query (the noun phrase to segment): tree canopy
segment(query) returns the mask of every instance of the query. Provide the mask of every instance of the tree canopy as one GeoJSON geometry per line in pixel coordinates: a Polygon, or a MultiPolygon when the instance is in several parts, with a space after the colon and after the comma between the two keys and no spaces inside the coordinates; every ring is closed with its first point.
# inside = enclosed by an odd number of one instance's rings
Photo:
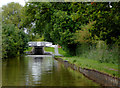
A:
{"type": "Polygon", "coordinates": [[[22,16],[22,6],[18,3],[11,2],[13,3],[8,3],[8,4],[3,6],[2,9],[2,20],[4,21],[1,21],[5,24],[13,24],[18,27],[20,27],[20,24],[22,16]]]}
{"type": "Polygon", "coordinates": [[[10,3],[2,7],[2,58],[13,57],[24,53],[24,51],[27,47],[27,44],[29,39],[27,33],[26,35],[23,29],[25,28],[20,28],[20,24],[22,16],[22,12],[21,14],[23,8],[19,3],[15,3],[13,2],[11,3],[10,3]]]}
{"type": "Polygon", "coordinates": [[[69,53],[72,55],[75,55],[75,51],[77,47],[77,45],[86,44],[84,43],[91,44],[96,42],[94,41],[98,41],[100,40],[105,41],[108,45],[115,44],[120,45],[120,29],[119,31],[120,25],[120,2],[110,2],[112,3],[106,2],[93,2],[95,3],[87,2],[27,2],[25,6],[23,7],[17,3],[11,3],[2,7],[3,11],[2,21],[3,23],[3,37],[4,37],[3,41],[3,45],[6,44],[5,49],[5,51],[9,51],[9,49],[7,49],[7,43],[9,39],[9,43],[8,44],[9,46],[12,42],[15,48],[17,44],[17,46],[22,46],[22,48],[17,47],[19,48],[15,49],[21,51],[25,48],[24,46],[28,40],[26,36],[28,36],[32,39],[34,36],[38,37],[42,37],[42,40],[47,41],[53,42],[54,44],[58,44],[69,53]],[[28,33],[29,34],[25,34],[22,30],[26,29],[28,33]],[[16,41],[16,39],[20,39],[20,41],[16,41]],[[17,37],[14,39],[13,35],[17,37]]]}
{"type": "Polygon", "coordinates": [[[32,27],[32,32],[37,33],[38,33],[42,36],[43,35],[46,41],[52,41],[53,43],[61,45],[65,49],[73,53],[76,47],[75,47],[78,43],[75,42],[76,38],[72,37],[75,35],[76,31],[81,31],[81,32],[84,38],[84,32],[82,32],[82,31],[86,31],[83,29],[81,29],[87,27],[85,26],[91,23],[89,22],[95,22],[92,26],[88,27],[87,32],[88,30],[89,34],[90,41],[95,40],[102,40],[106,42],[108,44],[115,44],[113,43],[119,44],[120,38],[120,29],[119,31],[120,25],[119,27],[120,19],[120,14],[119,10],[120,8],[119,6],[120,2],[110,2],[112,3],[106,2],[98,2],[94,3],[84,2],[59,2],[61,3],[55,2],[28,2],[25,6],[25,13],[26,19],[23,19],[23,27],[32,27]],[[112,9],[111,7],[112,5],[112,9]],[[34,27],[33,25],[34,23],[34,27]]]}

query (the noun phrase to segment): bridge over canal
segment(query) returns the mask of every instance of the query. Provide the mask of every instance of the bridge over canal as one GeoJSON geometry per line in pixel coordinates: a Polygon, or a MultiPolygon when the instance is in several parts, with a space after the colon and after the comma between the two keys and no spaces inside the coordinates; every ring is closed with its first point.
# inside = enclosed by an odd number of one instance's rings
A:
{"type": "Polygon", "coordinates": [[[53,45],[52,42],[42,42],[34,41],[30,41],[32,42],[28,42],[28,46],[30,47],[34,47],[32,50],[32,54],[35,55],[44,55],[45,54],[44,47],[53,47],[55,50],[55,55],[60,55],[58,52],[58,45],[53,45]]]}

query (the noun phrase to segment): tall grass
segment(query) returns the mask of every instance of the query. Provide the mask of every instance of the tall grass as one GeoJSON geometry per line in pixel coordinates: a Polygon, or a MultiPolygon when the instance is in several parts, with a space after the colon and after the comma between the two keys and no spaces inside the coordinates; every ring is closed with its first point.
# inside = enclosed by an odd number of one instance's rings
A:
{"type": "Polygon", "coordinates": [[[114,45],[115,46],[107,47],[109,46],[104,43],[105,42],[100,42],[100,40],[97,44],[93,45],[85,44],[78,46],[77,50],[76,51],[76,55],[79,56],[84,57],[90,59],[96,60],[102,63],[105,62],[105,63],[109,63],[118,64],[118,60],[120,57],[119,47],[114,45]]]}

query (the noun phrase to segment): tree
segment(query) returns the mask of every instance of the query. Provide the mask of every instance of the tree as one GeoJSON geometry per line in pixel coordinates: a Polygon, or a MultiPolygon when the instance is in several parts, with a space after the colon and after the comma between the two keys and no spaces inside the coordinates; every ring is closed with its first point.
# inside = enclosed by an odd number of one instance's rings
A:
{"type": "Polygon", "coordinates": [[[92,43],[92,41],[91,36],[92,38],[90,31],[89,31],[92,26],[92,25],[96,23],[96,21],[92,21],[94,22],[89,22],[88,24],[81,27],[81,30],[76,30],[76,32],[75,32],[73,37],[75,42],[79,44],[87,44],[92,43]]]}
{"type": "Polygon", "coordinates": [[[111,9],[108,2],[104,3],[96,3],[96,5],[94,8],[93,6],[90,12],[91,12],[91,15],[90,15],[93,20],[96,20],[96,22],[92,28],[90,30],[94,38],[95,38],[96,35],[99,39],[100,40],[106,41],[107,44],[113,44],[119,39],[120,33],[120,29],[119,31],[120,25],[119,26],[120,20],[120,11],[117,9],[120,9],[120,5],[119,7],[120,2],[113,2],[111,3],[112,7],[111,9]]]}
{"type": "Polygon", "coordinates": [[[11,3],[10,3],[6,5],[5,4],[2,8],[2,22],[5,24],[15,24],[15,26],[20,27],[21,17],[22,19],[21,14],[22,16],[21,9],[22,11],[22,7],[19,3],[15,3],[13,2],[11,3]]]}
{"type": "Polygon", "coordinates": [[[24,30],[21,30],[14,26],[16,25],[13,24],[3,24],[2,29],[2,53],[3,51],[2,56],[3,54],[2,58],[12,57],[16,56],[20,54],[23,54],[25,49],[27,46],[28,40],[28,36],[22,31],[24,30]]]}
{"type": "Polygon", "coordinates": [[[65,49],[69,51],[69,53],[74,55],[75,53],[76,45],[79,44],[75,42],[73,37],[76,33],[74,32],[78,31],[82,34],[79,35],[84,39],[83,37],[89,37],[92,39],[88,40],[91,42],[93,38],[97,40],[96,37],[100,40],[106,41],[108,44],[112,44],[116,42],[116,40],[118,44],[119,40],[119,22],[119,10],[116,8],[119,8],[119,3],[111,3],[111,4],[113,7],[111,9],[108,2],[104,3],[94,3],[92,4],[88,2],[89,3],[81,2],[78,3],[74,2],[69,3],[65,2],[58,3],[56,2],[43,2],[28,2],[25,7],[25,13],[26,19],[23,19],[23,23],[22,26],[30,29],[31,33],[33,32],[36,34],[38,33],[40,36],[44,36],[45,40],[48,41],[52,41],[53,43],[61,45],[65,49]],[[82,27],[84,25],[88,25],[89,23],[90,22],[96,22],[88,29],[90,30],[83,30],[82,27]],[[88,34],[88,35],[83,36],[82,37],[83,33],[88,34]],[[90,37],[89,35],[90,33],[90,37]]]}
{"type": "Polygon", "coordinates": [[[39,33],[41,37],[43,35],[45,39],[46,40],[51,42],[51,41],[56,44],[62,45],[64,49],[68,50],[69,54],[71,51],[71,54],[75,52],[74,51],[76,47],[76,43],[74,43],[74,41],[72,37],[76,30],[80,30],[82,28],[80,27],[83,23],[87,23],[88,21],[84,15],[79,15],[85,11],[81,8],[87,5],[84,3],[69,3],[63,2],[59,3],[55,2],[56,3],[51,3],[47,2],[47,3],[40,2],[38,3],[34,2],[30,2],[26,4],[25,9],[26,19],[23,19],[23,27],[31,27],[33,28],[29,30],[32,32],[37,33],[39,33]],[[79,9],[77,8],[80,7],[79,9]],[[33,25],[34,23],[34,27],[33,25]]]}
{"type": "Polygon", "coordinates": [[[15,3],[13,2],[8,4],[3,6],[2,9],[2,56],[3,54],[2,58],[12,57],[16,56],[20,54],[23,54],[25,49],[26,49],[28,41],[28,35],[24,33],[23,29],[25,28],[21,28],[21,24],[20,26],[22,16],[25,16],[22,13],[23,8],[19,3],[15,3]]]}

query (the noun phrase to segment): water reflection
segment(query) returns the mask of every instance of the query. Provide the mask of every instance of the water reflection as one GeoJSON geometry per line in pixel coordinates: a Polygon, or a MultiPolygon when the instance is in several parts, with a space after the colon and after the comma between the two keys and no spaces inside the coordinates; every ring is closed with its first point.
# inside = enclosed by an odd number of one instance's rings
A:
{"type": "Polygon", "coordinates": [[[3,86],[85,86],[92,86],[97,85],[97,84],[86,78],[81,74],[67,68],[63,68],[65,67],[51,57],[26,57],[24,58],[16,58],[10,59],[6,61],[3,61],[3,76],[2,78],[3,82],[3,86]]]}
{"type": "Polygon", "coordinates": [[[34,84],[39,83],[37,82],[41,80],[41,78],[42,71],[41,70],[43,57],[35,57],[34,59],[34,63],[32,65],[32,73],[33,81],[36,83],[34,84]]]}
{"type": "Polygon", "coordinates": [[[43,58],[44,57],[35,57],[34,60],[36,63],[39,62],[41,62],[42,64],[43,58]]]}

